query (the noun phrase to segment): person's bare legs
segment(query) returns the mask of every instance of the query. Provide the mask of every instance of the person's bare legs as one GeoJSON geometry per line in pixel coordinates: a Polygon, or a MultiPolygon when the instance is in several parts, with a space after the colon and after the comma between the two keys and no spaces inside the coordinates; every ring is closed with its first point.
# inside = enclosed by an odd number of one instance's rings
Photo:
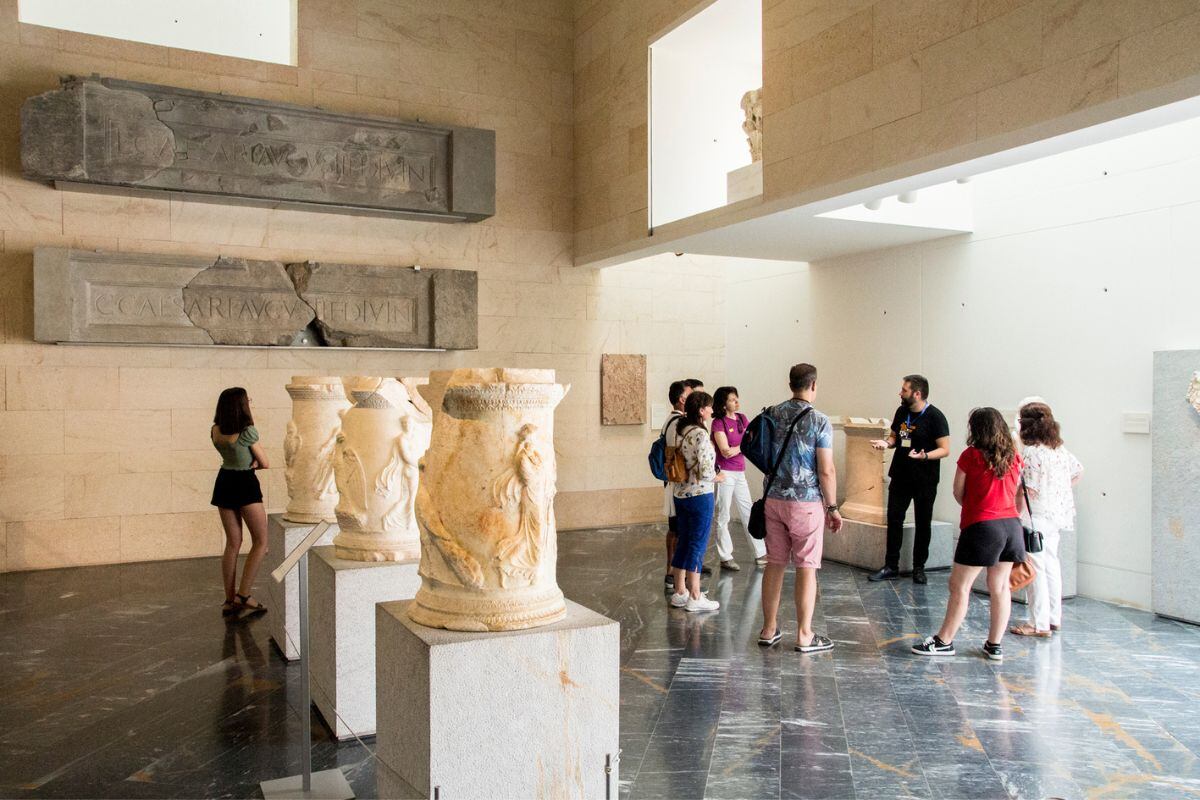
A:
{"type": "Polygon", "coordinates": [[[680,568],[673,568],[673,572],[675,580],[676,593],[679,594],[687,593],[692,599],[698,599],[700,595],[700,580],[701,576],[699,572],[688,571],[680,568]]]}
{"type": "Polygon", "coordinates": [[[242,543],[242,519],[235,509],[218,508],[219,515],[225,534],[225,546],[222,556],[221,565],[226,603],[235,602],[237,561],[242,543]]]}
{"type": "Polygon", "coordinates": [[[248,597],[251,593],[258,569],[268,550],[267,517],[263,503],[256,503],[240,508],[240,514],[250,532],[252,539],[252,545],[246,559],[240,584],[239,594],[248,597]]]}
{"type": "Polygon", "coordinates": [[[777,618],[781,597],[782,587],[786,571],[786,564],[769,563],[765,566],[762,581],[761,595],[764,620],[763,627],[760,633],[760,638],[771,639],[779,627],[777,618]]]}
{"type": "Polygon", "coordinates": [[[1013,563],[1002,561],[987,568],[987,582],[990,594],[990,627],[988,641],[994,644],[999,644],[1007,628],[1011,610],[1011,593],[1009,583],[1009,579],[1013,563]]]}
{"type": "Polygon", "coordinates": [[[812,619],[815,606],[817,590],[817,580],[816,569],[811,567],[797,567],[795,585],[795,603],[797,611],[798,630],[797,635],[797,644],[805,646],[811,643],[814,635],[812,628],[812,619]]]}
{"type": "Polygon", "coordinates": [[[943,623],[937,634],[938,639],[947,644],[952,643],[955,636],[965,617],[967,611],[971,586],[982,568],[980,567],[963,565],[956,562],[952,564],[952,570],[949,582],[949,599],[943,623]]]}

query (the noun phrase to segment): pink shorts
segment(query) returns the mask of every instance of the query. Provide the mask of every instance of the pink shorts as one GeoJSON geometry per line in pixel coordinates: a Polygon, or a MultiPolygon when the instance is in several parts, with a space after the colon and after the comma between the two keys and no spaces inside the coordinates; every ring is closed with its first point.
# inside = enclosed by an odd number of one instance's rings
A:
{"type": "Polygon", "coordinates": [[[797,568],[821,568],[825,515],[824,504],[819,501],[789,501],[768,497],[765,502],[766,544],[768,563],[785,566],[790,559],[797,568]]]}

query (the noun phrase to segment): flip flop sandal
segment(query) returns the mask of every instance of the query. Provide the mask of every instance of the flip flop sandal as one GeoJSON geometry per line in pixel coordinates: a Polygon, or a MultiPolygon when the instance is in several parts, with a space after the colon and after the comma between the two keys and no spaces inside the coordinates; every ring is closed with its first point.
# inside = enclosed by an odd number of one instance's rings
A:
{"type": "Polygon", "coordinates": [[[759,646],[768,647],[775,645],[781,640],[782,634],[780,629],[776,628],[773,636],[769,637],[759,637],[757,642],[759,646]]]}
{"type": "Polygon", "coordinates": [[[222,606],[221,609],[222,616],[230,616],[238,613],[242,608],[234,601],[225,601],[222,606]]]}
{"type": "Polygon", "coordinates": [[[250,595],[237,594],[238,604],[241,609],[255,613],[266,612],[268,608],[255,599],[252,605],[249,601],[253,599],[250,595]]]}
{"type": "Polygon", "coordinates": [[[795,644],[794,650],[804,653],[810,653],[821,652],[831,650],[834,646],[832,640],[825,636],[821,635],[815,635],[808,645],[795,644]]]}

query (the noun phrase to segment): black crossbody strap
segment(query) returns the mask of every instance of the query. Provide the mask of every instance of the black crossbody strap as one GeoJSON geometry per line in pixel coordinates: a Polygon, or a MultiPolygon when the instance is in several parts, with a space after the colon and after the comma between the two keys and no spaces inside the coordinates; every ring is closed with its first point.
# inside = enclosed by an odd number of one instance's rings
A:
{"type": "Polygon", "coordinates": [[[810,405],[795,417],[790,425],[782,446],[769,475],[764,490],[764,495],[768,493],[775,479],[779,467],[787,451],[787,448],[797,425],[806,414],[812,410],[812,406],[810,405]]]}
{"type": "Polygon", "coordinates": [[[1029,516],[1031,526],[1033,525],[1032,510],[1025,480],[1023,474],[1023,469],[1021,475],[1021,487],[1024,497],[1026,506],[1026,510],[1029,516]]]}

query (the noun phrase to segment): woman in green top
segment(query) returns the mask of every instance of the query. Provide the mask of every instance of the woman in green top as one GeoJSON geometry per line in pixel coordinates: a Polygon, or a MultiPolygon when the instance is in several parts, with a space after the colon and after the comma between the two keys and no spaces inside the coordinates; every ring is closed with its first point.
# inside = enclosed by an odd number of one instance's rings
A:
{"type": "Polygon", "coordinates": [[[226,539],[222,560],[225,598],[221,613],[227,616],[245,610],[257,613],[265,612],[267,608],[250,594],[260,564],[267,551],[267,522],[261,489],[254,470],[270,468],[253,421],[248,394],[243,387],[231,387],[220,393],[210,434],[211,441],[222,457],[223,462],[216,479],[211,503],[218,508],[226,539]],[[245,562],[240,588],[237,583],[237,563],[242,543],[243,522],[250,530],[252,545],[245,562]]]}

